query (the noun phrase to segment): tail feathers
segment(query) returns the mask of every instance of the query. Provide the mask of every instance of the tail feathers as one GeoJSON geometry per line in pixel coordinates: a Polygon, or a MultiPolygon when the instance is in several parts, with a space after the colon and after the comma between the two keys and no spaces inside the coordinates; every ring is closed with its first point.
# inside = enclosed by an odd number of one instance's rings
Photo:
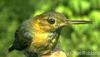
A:
{"type": "Polygon", "coordinates": [[[14,50],[13,46],[9,48],[8,51],[10,52],[14,50]]]}

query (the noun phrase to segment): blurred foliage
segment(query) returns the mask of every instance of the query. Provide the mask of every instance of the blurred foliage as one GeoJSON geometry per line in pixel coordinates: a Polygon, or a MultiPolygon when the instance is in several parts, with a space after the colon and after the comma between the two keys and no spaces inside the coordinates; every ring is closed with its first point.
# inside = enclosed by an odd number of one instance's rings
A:
{"type": "Polygon", "coordinates": [[[99,40],[100,34],[100,0],[0,0],[0,57],[25,57],[22,53],[18,51],[14,51],[8,54],[8,49],[12,43],[14,39],[14,35],[15,31],[20,24],[24,21],[28,19],[33,16],[40,14],[43,12],[50,11],[56,11],[61,13],[65,15],[67,18],[72,20],[73,19],[91,20],[93,21],[93,24],[77,25],[69,25],[69,26],[64,28],[62,31],[60,38],[60,43],[62,48],[66,53],[68,56],[69,57],[100,57],[100,38],[99,40]],[[81,53],[80,55],[77,54],[81,53]],[[84,53],[85,54],[81,54],[82,53],[84,53]]]}

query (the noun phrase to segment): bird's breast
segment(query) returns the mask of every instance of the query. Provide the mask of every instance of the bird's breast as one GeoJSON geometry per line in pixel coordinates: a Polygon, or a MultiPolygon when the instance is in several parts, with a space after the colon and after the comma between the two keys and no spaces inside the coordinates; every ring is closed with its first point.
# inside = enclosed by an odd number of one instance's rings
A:
{"type": "Polygon", "coordinates": [[[30,48],[30,49],[36,52],[45,53],[46,53],[51,50],[52,50],[52,49],[55,45],[55,44],[57,41],[55,34],[51,33],[46,33],[48,32],[44,33],[40,33],[38,32],[34,34],[34,39],[33,37],[32,42],[30,48]]]}
{"type": "Polygon", "coordinates": [[[32,41],[32,45],[34,45],[34,47],[38,48],[42,46],[47,46],[49,44],[49,40],[48,37],[49,33],[42,33],[36,32],[34,35],[34,37],[32,41]]]}

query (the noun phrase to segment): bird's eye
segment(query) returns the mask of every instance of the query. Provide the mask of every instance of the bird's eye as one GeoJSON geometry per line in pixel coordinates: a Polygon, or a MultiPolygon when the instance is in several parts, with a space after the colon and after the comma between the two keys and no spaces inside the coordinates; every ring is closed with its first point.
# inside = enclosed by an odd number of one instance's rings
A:
{"type": "Polygon", "coordinates": [[[49,18],[48,21],[50,24],[54,24],[55,23],[55,19],[51,18],[49,18]]]}

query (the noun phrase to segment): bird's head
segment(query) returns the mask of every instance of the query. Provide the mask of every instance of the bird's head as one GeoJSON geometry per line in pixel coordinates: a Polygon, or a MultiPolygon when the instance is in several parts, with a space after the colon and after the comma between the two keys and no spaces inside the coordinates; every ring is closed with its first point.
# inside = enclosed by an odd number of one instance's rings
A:
{"type": "Polygon", "coordinates": [[[36,30],[41,31],[51,31],[49,32],[54,31],[67,25],[72,24],[83,24],[91,22],[89,21],[75,20],[70,20],[66,19],[66,18],[63,14],[56,12],[46,12],[44,13],[39,15],[35,17],[34,22],[34,23],[36,30]]]}

